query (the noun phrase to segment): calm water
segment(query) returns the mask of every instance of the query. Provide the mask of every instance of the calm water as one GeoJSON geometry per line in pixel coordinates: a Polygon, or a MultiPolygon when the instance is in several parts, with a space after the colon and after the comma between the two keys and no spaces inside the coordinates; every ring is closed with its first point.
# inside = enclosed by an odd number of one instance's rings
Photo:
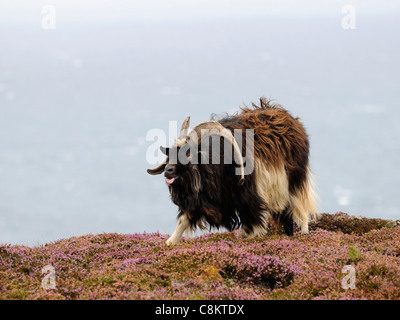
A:
{"type": "Polygon", "coordinates": [[[173,120],[180,122],[189,114],[193,125],[210,118],[211,113],[234,112],[241,106],[264,96],[280,102],[294,115],[302,118],[311,139],[311,167],[317,178],[321,212],[345,211],[353,215],[400,219],[399,177],[398,163],[400,154],[400,42],[400,14],[357,16],[357,30],[344,30],[340,25],[340,10],[338,15],[297,18],[292,16],[276,17],[183,20],[155,22],[57,24],[57,30],[43,30],[38,23],[8,23],[0,32],[0,243],[36,245],[75,235],[106,232],[131,233],[140,231],[170,233],[174,230],[177,208],[171,203],[163,177],[147,175],[146,149],[154,142],[146,141],[146,133],[154,127],[168,131],[168,121],[173,120]]]}

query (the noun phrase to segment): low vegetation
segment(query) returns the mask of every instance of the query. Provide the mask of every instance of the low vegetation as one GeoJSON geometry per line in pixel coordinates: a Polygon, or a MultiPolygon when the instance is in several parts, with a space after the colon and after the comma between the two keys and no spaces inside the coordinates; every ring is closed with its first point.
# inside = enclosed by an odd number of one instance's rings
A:
{"type": "Polygon", "coordinates": [[[7,299],[400,299],[400,221],[354,217],[340,212],[335,214],[324,214],[310,225],[310,234],[305,236],[296,231],[294,237],[288,237],[273,229],[269,236],[245,240],[238,238],[238,232],[213,233],[191,238],[185,237],[178,245],[168,247],[164,244],[168,236],[157,233],[145,234],[110,234],[88,235],[61,240],[38,247],[30,247],[14,245],[0,245],[0,299],[7,299]],[[350,275],[356,283],[353,288],[347,284],[351,282],[350,275]],[[355,271],[351,275],[346,266],[355,271]]]}

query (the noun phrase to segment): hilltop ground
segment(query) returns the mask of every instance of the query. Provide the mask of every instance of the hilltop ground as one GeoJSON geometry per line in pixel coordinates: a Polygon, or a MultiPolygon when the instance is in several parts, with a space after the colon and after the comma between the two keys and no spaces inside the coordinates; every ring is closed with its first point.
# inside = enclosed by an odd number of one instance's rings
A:
{"type": "Polygon", "coordinates": [[[110,234],[88,235],[60,240],[43,246],[31,247],[12,245],[0,245],[0,299],[400,299],[400,221],[362,218],[339,212],[335,214],[322,214],[319,220],[312,222],[309,235],[303,236],[298,232],[291,238],[273,230],[269,236],[247,240],[238,239],[238,232],[206,234],[195,238],[183,238],[179,244],[168,248],[164,243],[168,236],[156,233],[150,234],[110,234]]]}

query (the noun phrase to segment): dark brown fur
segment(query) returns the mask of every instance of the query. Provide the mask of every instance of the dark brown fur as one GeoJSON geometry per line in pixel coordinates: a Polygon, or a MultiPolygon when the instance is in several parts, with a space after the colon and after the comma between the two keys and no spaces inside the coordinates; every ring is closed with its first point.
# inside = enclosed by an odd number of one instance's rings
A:
{"type": "MultiPolygon", "coordinates": [[[[260,105],[252,104],[253,108],[243,107],[240,114],[229,116],[219,120],[224,127],[231,130],[240,129],[254,129],[254,155],[266,163],[276,167],[283,163],[288,176],[290,192],[294,193],[297,188],[302,188],[306,182],[308,161],[309,157],[309,144],[308,137],[299,118],[293,118],[288,111],[287,111],[278,104],[272,103],[264,98],[260,98],[260,105]]],[[[245,138],[245,134],[243,134],[243,139],[242,146],[246,147],[245,138]]]]}

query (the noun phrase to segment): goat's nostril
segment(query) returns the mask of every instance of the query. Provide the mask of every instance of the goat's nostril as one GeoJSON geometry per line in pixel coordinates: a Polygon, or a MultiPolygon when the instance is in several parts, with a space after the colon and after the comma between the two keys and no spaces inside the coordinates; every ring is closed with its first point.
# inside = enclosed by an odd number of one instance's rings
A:
{"type": "Polygon", "coordinates": [[[174,167],[169,165],[168,164],[165,168],[165,172],[171,174],[174,172],[174,167]]]}

